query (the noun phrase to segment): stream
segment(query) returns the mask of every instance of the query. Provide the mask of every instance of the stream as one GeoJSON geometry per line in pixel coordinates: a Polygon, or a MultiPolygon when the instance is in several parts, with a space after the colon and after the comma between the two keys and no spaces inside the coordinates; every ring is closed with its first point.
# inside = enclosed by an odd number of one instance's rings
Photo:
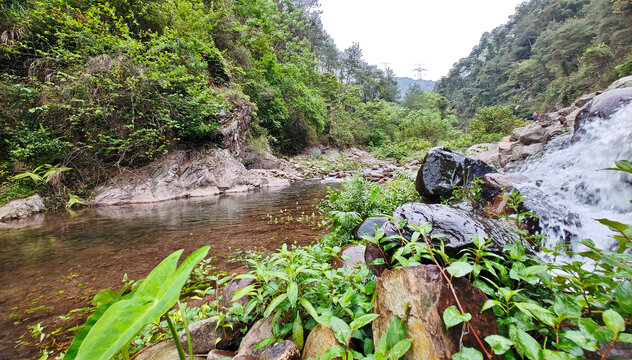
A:
{"type": "Polygon", "coordinates": [[[84,306],[97,290],[104,288],[120,289],[125,273],[131,279],[142,279],[163,259],[175,250],[186,249],[183,258],[201,246],[210,245],[214,265],[225,271],[240,271],[241,263],[230,261],[240,249],[275,250],[283,243],[310,244],[326,231],[314,226],[323,220],[317,214],[315,206],[327,192],[327,183],[303,181],[288,187],[215,197],[177,200],[159,203],[117,207],[92,208],[73,213],[63,210],[49,212],[29,220],[22,229],[0,229],[0,314],[0,359],[27,359],[37,356],[34,346],[19,345],[25,342],[37,342],[36,338],[30,338],[28,328],[41,322],[45,333],[50,333],[61,327],[62,331],[83,322],[80,315],[67,314],[70,310],[84,306]],[[69,315],[70,319],[61,319],[61,315],[69,315]]]}

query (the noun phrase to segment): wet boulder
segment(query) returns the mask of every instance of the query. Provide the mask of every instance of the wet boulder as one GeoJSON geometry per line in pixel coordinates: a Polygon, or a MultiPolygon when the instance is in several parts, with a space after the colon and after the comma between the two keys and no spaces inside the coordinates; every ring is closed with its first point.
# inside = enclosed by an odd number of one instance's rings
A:
{"type": "Polygon", "coordinates": [[[237,354],[250,356],[259,357],[267,347],[265,347],[255,350],[255,347],[263,340],[274,336],[272,328],[273,322],[273,317],[269,317],[266,319],[261,319],[255,322],[246,334],[241,341],[237,354]]]}
{"type": "MultiPolygon", "coordinates": [[[[340,345],[335,336],[331,328],[318,324],[311,331],[305,343],[302,355],[302,360],[315,359],[322,355],[330,348],[334,346],[340,345]]],[[[333,360],[340,360],[340,358],[336,358],[333,360]]]]}
{"type": "Polygon", "coordinates": [[[388,219],[387,217],[370,217],[365,219],[361,224],[357,226],[352,230],[352,234],[356,240],[362,240],[362,236],[366,235],[373,236],[376,230],[380,228],[388,219]]]}
{"type": "Polygon", "coordinates": [[[258,360],[301,360],[301,355],[300,351],[298,347],[294,342],[288,340],[269,346],[263,351],[258,360]]]}
{"type": "MultiPolygon", "coordinates": [[[[432,227],[431,235],[438,235],[444,241],[446,252],[450,257],[457,257],[461,250],[472,246],[472,238],[477,235],[484,239],[492,238],[488,251],[500,253],[506,244],[520,241],[517,234],[505,228],[495,221],[459,206],[451,205],[414,203],[409,203],[396,208],[393,217],[397,223],[405,219],[408,225],[402,229],[402,235],[406,238],[410,239],[414,230],[409,225],[420,225],[428,222],[432,227]]],[[[397,234],[396,225],[389,221],[382,226],[386,236],[397,234]]]]}
{"type": "MultiPolygon", "coordinates": [[[[374,310],[380,316],[373,321],[373,337],[376,345],[387,330],[396,315],[405,320],[407,336],[412,339],[412,345],[404,357],[408,360],[428,359],[447,360],[462,346],[480,348],[471,330],[467,332],[463,331],[463,325],[457,325],[447,331],[442,319],[444,309],[457,304],[437,265],[422,265],[412,267],[403,267],[384,272],[378,280],[375,289],[376,296],[374,310]]],[[[487,298],[481,290],[473,286],[465,278],[456,278],[453,282],[454,288],[466,312],[472,314],[472,319],[469,323],[481,339],[498,332],[495,317],[491,309],[481,313],[481,309],[487,298]]]]}
{"type": "Polygon", "coordinates": [[[578,141],[585,132],[584,126],[594,118],[607,118],[632,101],[632,87],[627,87],[611,90],[603,93],[595,97],[584,105],[580,110],[575,119],[574,126],[574,133],[572,139],[573,142],[578,141]]]}
{"type": "Polygon", "coordinates": [[[489,201],[494,201],[497,196],[511,191],[515,189],[515,185],[529,181],[528,177],[513,173],[490,173],[483,176],[483,193],[482,191],[483,198],[489,201]]]}
{"type": "MultiPolygon", "coordinates": [[[[217,319],[211,318],[195,322],[189,325],[189,329],[191,338],[191,344],[193,353],[198,354],[206,354],[214,349],[226,349],[235,344],[239,337],[241,326],[237,326],[236,322],[228,318],[225,325],[217,326],[217,319]]],[[[179,341],[186,347],[187,341],[185,330],[179,334],[179,341]]]]}
{"type": "Polygon", "coordinates": [[[356,244],[348,244],[343,246],[341,250],[337,255],[332,261],[333,268],[340,268],[344,267],[351,268],[355,267],[358,263],[364,263],[365,246],[356,244]]]}
{"type": "Polygon", "coordinates": [[[443,148],[438,147],[430,150],[425,157],[422,165],[417,174],[415,185],[418,193],[427,199],[438,202],[443,198],[450,196],[455,186],[467,186],[475,177],[481,177],[487,173],[496,172],[496,170],[482,161],[467,156],[461,153],[456,152],[443,148]]]}
{"type": "Polygon", "coordinates": [[[387,261],[392,258],[393,251],[387,251],[382,249],[373,243],[369,243],[366,247],[364,255],[365,262],[374,275],[379,276],[389,267],[386,264],[387,261]],[[384,259],[383,263],[379,263],[375,262],[379,259],[384,259]]]}

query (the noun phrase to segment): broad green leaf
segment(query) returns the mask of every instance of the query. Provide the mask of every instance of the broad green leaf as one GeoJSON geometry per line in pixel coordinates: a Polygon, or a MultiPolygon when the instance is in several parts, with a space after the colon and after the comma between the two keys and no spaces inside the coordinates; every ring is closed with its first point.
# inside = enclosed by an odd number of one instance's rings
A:
{"type": "Polygon", "coordinates": [[[501,304],[499,301],[491,299],[488,299],[484,304],[481,310],[481,312],[483,312],[488,309],[501,305],[501,304]]]}
{"type": "Polygon", "coordinates": [[[330,324],[336,338],[341,344],[347,344],[351,336],[351,330],[349,326],[344,321],[337,317],[333,316],[331,318],[330,324]]]}
{"type": "Polygon", "coordinates": [[[468,274],[473,271],[473,266],[467,262],[463,262],[459,261],[460,262],[455,262],[446,268],[446,271],[451,275],[458,278],[458,277],[462,277],[468,274]]]}
{"type": "Polygon", "coordinates": [[[148,323],[156,320],[173,306],[179,298],[181,289],[189,277],[192,270],[208,253],[210,247],[206,246],[199,249],[192,254],[177,268],[177,262],[183,250],[176,251],[165,259],[155,268],[151,272],[134,293],[128,298],[122,299],[112,304],[102,315],[92,327],[79,347],[76,359],[97,360],[106,360],[112,357],[124,346],[148,323]]]}
{"type": "Polygon", "coordinates": [[[250,295],[253,290],[257,287],[257,284],[252,284],[236,291],[233,296],[230,302],[234,302],[246,296],[250,295]]]}
{"type": "Polygon", "coordinates": [[[350,323],[350,327],[352,330],[356,330],[361,328],[371,322],[380,315],[376,314],[367,314],[361,316],[350,323]]]}
{"type": "Polygon", "coordinates": [[[554,326],[554,318],[552,314],[549,310],[545,309],[540,306],[536,304],[523,302],[516,302],[515,305],[524,313],[528,315],[532,316],[536,318],[540,321],[550,326],[554,326]]]}
{"type": "Polygon", "coordinates": [[[621,283],[617,286],[615,291],[615,295],[620,307],[625,311],[630,314],[632,314],[632,284],[628,281],[626,281],[621,283]]]}
{"type": "Polygon", "coordinates": [[[516,326],[511,326],[509,332],[510,337],[513,342],[518,353],[522,355],[527,357],[532,360],[540,360],[540,354],[541,348],[538,342],[526,332],[517,328],[516,326]]]}
{"type": "Polygon", "coordinates": [[[582,318],[578,320],[580,330],[584,336],[588,339],[604,342],[610,342],[614,337],[614,333],[608,327],[602,326],[598,324],[593,320],[589,318],[582,318]]]}
{"type": "Polygon", "coordinates": [[[313,319],[320,323],[319,318],[319,316],[317,312],[313,306],[308,300],[304,298],[300,298],[300,302],[303,307],[310,315],[313,319]]]}
{"type": "Polygon", "coordinates": [[[395,316],[388,328],[386,333],[381,337],[378,343],[376,350],[376,359],[378,354],[385,357],[391,350],[393,346],[406,338],[406,325],[399,316],[395,316]]]}
{"type": "Polygon", "coordinates": [[[403,339],[394,345],[391,350],[389,354],[389,359],[392,360],[398,360],[406,354],[406,353],[410,348],[412,343],[412,339],[403,339]]]}
{"type": "Polygon", "coordinates": [[[304,331],[303,326],[299,312],[297,312],[297,315],[293,325],[292,334],[292,338],[293,342],[297,345],[300,350],[302,350],[304,345],[304,331]]]}
{"type": "Polygon", "coordinates": [[[622,316],[618,313],[611,309],[609,309],[603,312],[603,320],[606,325],[610,329],[615,333],[615,335],[621,332],[625,331],[625,322],[622,316]]]}
{"type": "Polygon", "coordinates": [[[295,307],[297,303],[298,295],[298,286],[296,282],[292,282],[288,285],[287,292],[288,298],[292,307],[295,307]]]}
{"type": "Polygon", "coordinates": [[[119,294],[115,292],[110,289],[103,289],[99,291],[95,295],[91,302],[94,307],[99,308],[112,302],[118,299],[120,296],[119,294]]]}
{"type": "Polygon", "coordinates": [[[254,350],[257,350],[267,346],[275,343],[276,341],[277,340],[273,337],[269,337],[271,338],[266,338],[262,340],[255,346],[254,350]]]}
{"type": "Polygon", "coordinates": [[[553,309],[557,315],[562,317],[569,318],[577,318],[581,316],[581,307],[572,296],[565,294],[557,294],[553,305],[553,309]]]}
{"type": "Polygon", "coordinates": [[[445,324],[447,330],[454,326],[455,326],[463,322],[467,322],[472,318],[471,314],[467,313],[464,314],[459,311],[456,306],[452,305],[444,310],[443,315],[443,320],[445,324]]]}
{"type": "Polygon", "coordinates": [[[478,350],[471,348],[467,347],[463,347],[460,351],[452,355],[452,359],[455,360],[483,360],[483,356],[478,350]]]}
{"type": "Polygon", "coordinates": [[[582,348],[588,351],[597,351],[598,349],[597,343],[593,340],[586,338],[582,332],[578,331],[567,331],[562,335],[582,348]]]}
{"type": "Polygon", "coordinates": [[[628,343],[632,343],[632,334],[626,333],[619,333],[618,336],[618,340],[622,342],[628,343]]]}
{"type": "Polygon", "coordinates": [[[544,359],[549,360],[579,360],[580,358],[571,354],[564,352],[548,350],[549,349],[543,349],[544,359]]]}
{"type": "Polygon", "coordinates": [[[264,313],[264,318],[265,318],[269,317],[276,308],[284,301],[288,298],[288,294],[286,293],[278,296],[270,302],[264,313]]]}
{"type": "Polygon", "coordinates": [[[514,344],[514,342],[507,338],[499,335],[490,335],[485,338],[485,341],[490,345],[493,352],[497,355],[502,355],[511,348],[514,344]]]}

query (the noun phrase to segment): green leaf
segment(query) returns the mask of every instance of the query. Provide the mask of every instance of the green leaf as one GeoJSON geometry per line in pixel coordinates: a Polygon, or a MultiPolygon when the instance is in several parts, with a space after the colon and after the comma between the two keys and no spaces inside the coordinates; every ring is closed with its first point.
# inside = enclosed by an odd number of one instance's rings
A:
{"type": "Polygon", "coordinates": [[[344,321],[337,317],[333,316],[331,318],[330,324],[336,338],[341,344],[347,344],[351,337],[351,330],[349,326],[344,321]]]}
{"type": "Polygon", "coordinates": [[[618,340],[622,342],[631,343],[632,343],[632,334],[626,333],[619,333],[618,340]]]}
{"type": "Polygon", "coordinates": [[[501,355],[508,351],[514,344],[514,342],[507,338],[499,335],[490,335],[485,338],[485,341],[490,345],[493,352],[497,355],[501,355]]]}
{"type": "Polygon", "coordinates": [[[254,350],[257,350],[267,346],[275,343],[276,341],[277,340],[273,337],[269,337],[271,338],[266,338],[262,340],[255,346],[254,350]]]}
{"type": "Polygon", "coordinates": [[[350,324],[350,328],[353,330],[351,331],[359,329],[363,327],[372,321],[380,315],[377,314],[365,314],[367,315],[363,315],[358,318],[353,320],[350,324]]]}
{"type": "Polygon", "coordinates": [[[501,303],[499,301],[491,299],[488,299],[484,304],[481,310],[481,312],[485,312],[484,311],[494,307],[497,306],[501,305],[501,303]]]}
{"type": "Polygon", "coordinates": [[[611,309],[609,309],[603,312],[603,320],[607,327],[613,331],[615,335],[621,332],[625,331],[625,322],[622,316],[618,313],[611,309]]]}
{"type": "Polygon", "coordinates": [[[95,295],[91,302],[94,307],[99,308],[112,302],[118,299],[120,296],[119,294],[115,292],[110,289],[103,289],[99,291],[95,295]]]}
{"type": "Polygon", "coordinates": [[[467,322],[472,318],[471,314],[467,313],[464,314],[459,311],[456,306],[452,305],[444,310],[443,315],[443,320],[446,326],[446,330],[463,322],[467,322]]]}
{"type": "Polygon", "coordinates": [[[264,318],[265,318],[269,317],[276,308],[284,301],[288,298],[288,294],[286,293],[278,296],[270,302],[264,313],[264,318]]]}
{"type": "Polygon", "coordinates": [[[377,360],[379,353],[384,359],[391,350],[393,346],[406,338],[406,325],[400,317],[396,316],[391,322],[387,331],[380,339],[375,352],[377,360]]]}
{"type": "Polygon", "coordinates": [[[455,262],[446,268],[449,274],[455,277],[462,277],[468,274],[473,271],[473,266],[470,264],[466,262],[462,262],[458,261],[460,262],[455,262]]]}
{"type": "Polygon", "coordinates": [[[292,307],[295,307],[297,303],[298,295],[298,286],[296,282],[292,282],[288,285],[287,292],[288,298],[292,307]]]}
{"type": "Polygon", "coordinates": [[[109,359],[130,342],[133,337],[148,323],[156,320],[173,306],[179,298],[181,289],[189,277],[192,270],[208,253],[210,247],[206,246],[199,249],[182,262],[178,269],[177,262],[183,250],[176,251],[160,263],[147,277],[129,298],[125,297],[111,305],[94,324],[79,347],[76,359],[105,360],[109,359]]]}
{"type": "Polygon", "coordinates": [[[514,343],[515,347],[519,354],[527,357],[532,360],[540,360],[540,354],[541,348],[538,342],[526,332],[512,325],[510,327],[509,334],[511,339],[514,343]]]}
{"type": "Polygon", "coordinates": [[[549,310],[545,309],[540,306],[536,304],[523,302],[516,302],[515,305],[524,313],[528,315],[536,318],[540,321],[550,326],[554,326],[554,318],[552,314],[549,310]]]}
{"type": "Polygon", "coordinates": [[[565,294],[556,294],[554,302],[553,307],[554,312],[559,316],[567,318],[579,318],[581,315],[581,307],[573,297],[569,295],[565,294]]]}
{"type": "Polygon", "coordinates": [[[472,348],[464,347],[460,350],[460,351],[452,355],[452,359],[455,360],[483,360],[483,355],[477,350],[472,348]]]}
{"type": "Polygon", "coordinates": [[[303,307],[310,315],[313,319],[320,323],[319,318],[319,316],[317,312],[313,306],[308,300],[304,298],[300,298],[300,302],[303,307]]]}
{"type": "Polygon", "coordinates": [[[234,302],[242,298],[242,297],[250,295],[253,290],[257,287],[257,284],[252,284],[236,291],[233,296],[230,302],[234,302]]]}
{"type": "Polygon", "coordinates": [[[621,283],[616,287],[615,292],[615,296],[618,303],[621,308],[629,314],[632,314],[632,284],[628,281],[626,281],[621,283]]]}
{"type": "Polygon", "coordinates": [[[392,360],[398,360],[406,354],[406,353],[410,348],[412,343],[412,339],[403,339],[394,345],[391,350],[389,354],[389,359],[392,360]]]}
{"type": "Polygon", "coordinates": [[[294,343],[298,346],[299,350],[302,350],[304,345],[304,331],[301,319],[299,312],[297,312],[297,315],[293,325],[292,334],[292,338],[294,343]]]}
{"type": "Polygon", "coordinates": [[[591,339],[586,338],[582,332],[578,331],[567,331],[562,335],[566,338],[570,340],[582,348],[588,351],[597,351],[598,349],[597,343],[591,339]]]}
{"type": "Polygon", "coordinates": [[[601,326],[593,320],[589,318],[582,318],[578,320],[580,330],[586,338],[602,342],[610,342],[614,337],[614,333],[608,328],[604,326],[601,326]]]}

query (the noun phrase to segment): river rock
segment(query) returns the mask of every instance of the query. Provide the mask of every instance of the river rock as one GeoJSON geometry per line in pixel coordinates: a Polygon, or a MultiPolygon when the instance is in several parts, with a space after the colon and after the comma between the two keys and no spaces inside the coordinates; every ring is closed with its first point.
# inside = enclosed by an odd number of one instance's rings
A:
{"type": "Polygon", "coordinates": [[[512,150],[511,159],[513,161],[517,161],[525,159],[535,155],[542,151],[545,146],[541,143],[534,143],[530,145],[519,145],[515,146],[512,150]]]}
{"type": "Polygon", "coordinates": [[[274,336],[272,329],[272,315],[270,317],[256,321],[252,327],[248,331],[241,341],[237,354],[240,355],[245,355],[259,357],[267,347],[262,348],[255,350],[254,348],[263,340],[274,336]]]}
{"type": "Polygon", "coordinates": [[[297,345],[291,341],[287,340],[267,347],[262,353],[259,358],[259,360],[297,360],[301,359],[301,354],[299,349],[297,345]]]}
{"type": "MultiPolygon", "coordinates": [[[[518,235],[511,231],[506,229],[496,222],[472,211],[466,211],[454,205],[411,203],[398,207],[392,215],[396,222],[407,220],[407,224],[419,225],[427,222],[433,226],[430,235],[442,235],[446,252],[450,257],[458,257],[461,250],[472,246],[472,238],[477,235],[484,239],[492,238],[492,241],[488,250],[500,253],[506,244],[520,241],[518,235]]],[[[387,236],[397,233],[396,225],[390,221],[384,224],[382,228],[387,236]]],[[[401,230],[404,237],[410,239],[414,230],[407,225],[401,230]]]]}
{"type": "Polygon", "coordinates": [[[358,263],[364,263],[365,246],[356,244],[348,244],[343,246],[341,250],[335,258],[333,259],[332,264],[333,268],[339,268],[344,267],[351,268],[355,267],[358,263]]]}
{"type": "Polygon", "coordinates": [[[513,173],[491,173],[483,176],[483,192],[482,194],[485,199],[492,202],[496,196],[509,192],[515,189],[516,184],[525,182],[529,180],[527,177],[513,173]]]}
{"type": "MultiPolygon", "coordinates": [[[[334,346],[340,345],[335,336],[331,328],[318,324],[310,332],[305,344],[302,355],[302,360],[316,359],[330,348],[334,346]]],[[[331,360],[339,360],[342,358],[335,358],[331,360]]]]}
{"type": "Polygon", "coordinates": [[[572,141],[578,141],[579,139],[585,131],[582,127],[594,117],[604,118],[608,118],[618,110],[632,101],[632,87],[609,90],[597,96],[589,102],[584,105],[579,112],[575,120],[572,141]]]}
{"type": "MultiPolygon", "coordinates": [[[[152,345],[142,350],[138,354],[135,358],[137,360],[179,360],[179,357],[176,346],[172,340],[164,341],[152,345]]],[[[201,356],[194,355],[194,359],[206,359],[207,355],[201,356]]]]}
{"type": "Polygon", "coordinates": [[[443,198],[450,196],[455,186],[466,186],[476,177],[481,177],[486,173],[497,172],[494,168],[481,161],[444,148],[437,147],[432,149],[427,153],[423,163],[417,174],[415,185],[418,192],[424,197],[433,201],[439,201],[443,198]]]}
{"type": "MultiPolygon", "coordinates": [[[[442,318],[443,311],[456,303],[446,282],[442,277],[439,268],[434,265],[422,265],[413,267],[403,267],[384,272],[376,284],[374,312],[380,315],[373,321],[373,335],[375,346],[386,332],[394,318],[398,316],[405,320],[407,336],[412,339],[412,346],[403,358],[409,360],[429,359],[434,360],[447,360],[460,349],[463,325],[458,325],[446,331],[442,318]]],[[[491,309],[481,313],[481,309],[487,298],[481,290],[473,286],[465,278],[456,278],[453,282],[454,288],[465,310],[473,316],[470,323],[478,332],[479,337],[483,339],[487,336],[498,333],[495,317],[491,309]]],[[[471,331],[462,336],[462,346],[480,348],[471,331]]]]}
{"type": "Polygon", "coordinates": [[[376,230],[382,226],[389,219],[386,217],[370,217],[365,219],[361,224],[357,226],[352,230],[352,234],[356,240],[362,240],[362,236],[366,235],[373,236],[376,230]]]}
{"type": "Polygon", "coordinates": [[[231,308],[232,304],[235,302],[240,303],[243,307],[250,300],[250,296],[245,296],[235,301],[232,300],[232,299],[237,291],[255,283],[255,279],[232,279],[224,288],[222,292],[222,296],[221,303],[224,308],[227,309],[231,308]]]}
{"type": "Polygon", "coordinates": [[[618,89],[621,88],[632,87],[632,76],[626,76],[615,81],[606,89],[609,90],[618,89]]]}
{"type": "Polygon", "coordinates": [[[535,143],[540,143],[544,141],[545,131],[543,127],[538,123],[534,122],[526,126],[517,128],[514,129],[511,134],[511,139],[515,141],[519,141],[522,145],[529,145],[535,143]]]}
{"type": "Polygon", "coordinates": [[[46,208],[43,200],[37,193],[25,199],[14,200],[5,205],[0,208],[0,220],[1,222],[26,218],[35,214],[46,210],[46,208]]]}
{"type": "Polygon", "coordinates": [[[477,159],[491,165],[498,162],[498,158],[499,154],[498,144],[484,143],[473,145],[466,150],[466,155],[473,156],[477,159]]]}
{"type": "Polygon", "coordinates": [[[221,350],[214,349],[209,352],[206,358],[208,360],[232,359],[236,354],[236,353],[231,351],[221,350]]]}
{"type": "MultiPolygon", "coordinates": [[[[226,320],[227,325],[217,327],[217,323],[215,318],[209,318],[189,324],[189,328],[193,353],[198,354],[205,354],[214,349],[218,349],[222,350],[228,348],[235,343],[239,336],[241,327],[236,322],[229,319],[226,320]]],[[[185,330],[179,334],[179,339],[184,348],[186,348],[187,340],[185,330]]]]}

